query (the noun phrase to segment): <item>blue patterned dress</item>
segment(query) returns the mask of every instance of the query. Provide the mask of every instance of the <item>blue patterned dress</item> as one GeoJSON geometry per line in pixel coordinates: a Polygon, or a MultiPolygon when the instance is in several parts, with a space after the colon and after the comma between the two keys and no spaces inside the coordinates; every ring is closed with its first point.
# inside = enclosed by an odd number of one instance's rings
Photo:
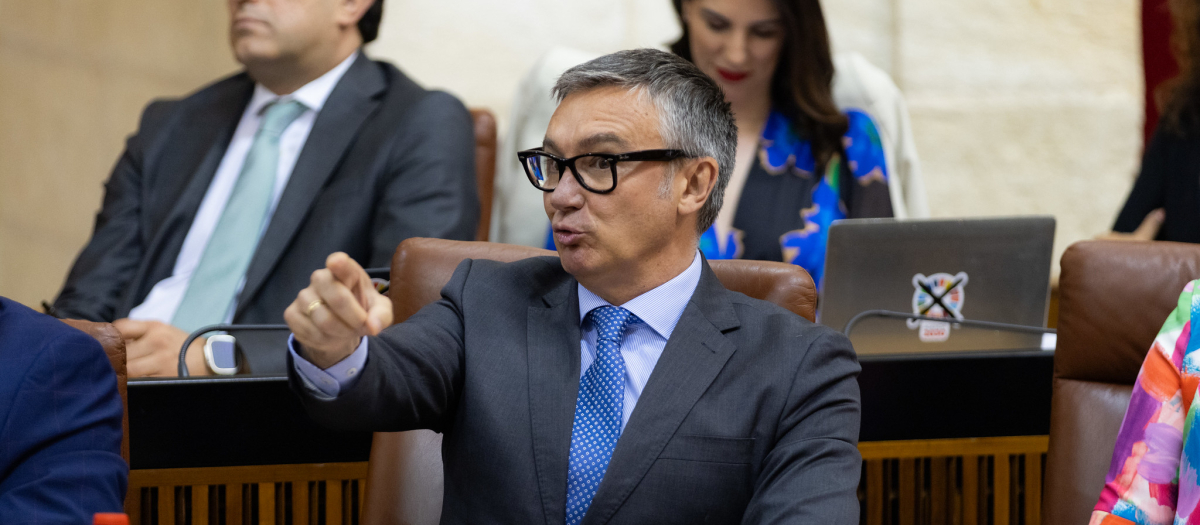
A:
{"type": "Polygon", "coordinates": [[[772,111],[764,128],[756,161],[749,173],[738,203],[732,231],[728,232],[724,243],[719,243],[715,224],[701,237],[701,251],[709,260],[738,258],[781,261],[803,266],[819,285],[822,279],[828,228],[833,221],[845,218],[890,217],[892,212],[887,180],[888,172],[878,131],[870,117],[861,111],[847,111],[849,127],[844,139],[849,171],[839,162],[830,162],[824,176],[818,176],[810,142],[799,137],[783,114],[772,111]]]}

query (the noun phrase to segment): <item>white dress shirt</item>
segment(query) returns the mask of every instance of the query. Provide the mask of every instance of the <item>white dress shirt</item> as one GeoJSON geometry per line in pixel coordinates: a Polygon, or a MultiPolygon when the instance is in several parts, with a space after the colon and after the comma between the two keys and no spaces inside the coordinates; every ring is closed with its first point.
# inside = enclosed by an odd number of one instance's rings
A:
{"type": "MultiPolygon", "coordinates": [[[[621,340],[621,353],[625,363],[625,388],[623,404],[622,425],[623,430],[669,339],[698,285],[701,274],[701,255],[697,252],[690,266],[676,277],[620,306],[634,314],[640,320],[629,324],[621,340]]],[[[359,370],[366,365],[368,357],[368,339],[363,337],[354,353],[327,369],[321,369],[296,353],[293,336],[289,341],[289,350],[292,355],[295,368],[310,392],[326,398],[333,398],[356,382],[359,370]]],[[[581,331],[581,378],[596,357],[597,329],[586,315],[593,309],[611,304],[578,284],[578,294],[581,331]]]]}
{"type": "MultiPolygon", "coordinates": [[[[272,197],[267,216],[272,216],[318,114],[334,88],[358,55],[357,51],[328,72],[288,95],[280,96],[273,93],[261,84],[257,84],[185,238],[171,275],[155,284],[143,302],[130,312],[129,319],[152,320],[170,323],[183,298],[210,238],[214,231],[241,171],[261,122],[262,114],[268,104],[278,101],[297,100],[308,108],[286,128],[280,138],[280,155],[272,197]]],[[[225,321],[230,321],[236,308],[236,297],[226,312],[225,321]]],[[[270,220],[264,222],[260,238],[270,220]]]]}

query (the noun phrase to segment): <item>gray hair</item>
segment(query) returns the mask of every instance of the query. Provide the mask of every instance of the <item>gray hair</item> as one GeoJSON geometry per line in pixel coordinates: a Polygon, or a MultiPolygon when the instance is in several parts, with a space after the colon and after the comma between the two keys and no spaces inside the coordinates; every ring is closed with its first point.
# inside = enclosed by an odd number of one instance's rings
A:
{"type": "Polygon", "coordinates": [[[647,95],[659,115],[659,132],[667,148],[682,150],[695,157],[713,157],[718,163],[718,179],[714,189],[699,212],[697,222],[698,234],[702,234],[715,221],[722,206],[723,196],[734,166],[737,141],[737,129],[730,107],[717,84],[690,62],[673,54],[653,49],[634,49],[605,55],[567,70],[557,81],[553,89],[554,94],[560,102],[571,94],[609,86],[623,87],[647,95]]]}

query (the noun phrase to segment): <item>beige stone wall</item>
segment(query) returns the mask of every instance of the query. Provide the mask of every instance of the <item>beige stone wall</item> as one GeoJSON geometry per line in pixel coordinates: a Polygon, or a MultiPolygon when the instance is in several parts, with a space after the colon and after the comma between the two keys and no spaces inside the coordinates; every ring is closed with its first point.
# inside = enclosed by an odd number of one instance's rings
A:
{"type": "Polygon", "coordinates": [[[1055,262],[1068,244],[1108,230],[1127,194],[1140,163],[1143,89],[1140,54],[1139,2],[1135,0],[1031,0],[1000,2],[989,0],[903,0],[898,11],[898,79],[910,105],[917,145],[923,162],[932,214],[941,217],[1028,214],[1051,214],[1057,218],[1055,262]]]}
{"type": "Polygon", "coordinates": [[[595,53],[606,53],[634,47],[656,47],[677,39],[679,30],[670,0],[451,0],[442,2],[426,0],[387,0],[380,37],[368,50],[375,56],[390,60],[427,87],[447,90],[463,99],[468,105],[486,107],[497,113],[503,130],[519,80],[544,53],[557,46],[595,53]]]}
{"type": "MultiPolygon", "coordinates": [[[[824,0],[836,50],[856,50],[892,74],[908,98],[933,214],[939,217],[1044,213],[1058,217],[1057,250],[1107,229],[1130,186],[1140,155],[1141,83],[1137,0],[824,0]]],[[[175,2],[158,0],[0,0],[0,293],[31,305],[54,296],[73,258],[87,238],[102,195],[102,185],[145,104],[154,97],[182,95],[236,68],[227,49],[224,1],[175,2]]],[[[542,52],[558,44],[595,52],[663,44],[679,33],[667,0],[446,0],[388,0],[381,40],[369,49],[373,55],[391,59],[425,85],[450,90],[472,106],[491,107],[505,122],[518,79],[542,52]]]]}
{"type": "Polygon", "coordinates": [[[236,68],[228,50],[226,9],[224,1],[100,0],[0,0],[0,294],[32,306],[54,298],[70,265],[88,236],[102,197],[102,185],[122,149],[124,138],[135,130],[140,111],[151,98],[182,95],[236,68]]]}

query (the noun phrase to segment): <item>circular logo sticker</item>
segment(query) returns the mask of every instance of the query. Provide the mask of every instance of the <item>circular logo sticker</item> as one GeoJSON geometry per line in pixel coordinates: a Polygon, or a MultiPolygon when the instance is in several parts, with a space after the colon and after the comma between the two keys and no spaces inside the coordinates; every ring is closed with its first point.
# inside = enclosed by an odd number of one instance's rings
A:
{"type": "MultiPolygon", "coordinates": [[[[964,271],[953,275],[946,273],[937,273],[927,276],[917,273],[912,280],[914,291],[912,303],[913,314],[929,317],[963,320],[962,310],[965,299],[965,286],[968,281],[968,276],[964,271]]],[[[934,321],[909,319],[906,323],[910,329],[920,328],[919,339],[925,342],[941,342],[947,340],[950,334],[950,323],[934,321]]]]}

